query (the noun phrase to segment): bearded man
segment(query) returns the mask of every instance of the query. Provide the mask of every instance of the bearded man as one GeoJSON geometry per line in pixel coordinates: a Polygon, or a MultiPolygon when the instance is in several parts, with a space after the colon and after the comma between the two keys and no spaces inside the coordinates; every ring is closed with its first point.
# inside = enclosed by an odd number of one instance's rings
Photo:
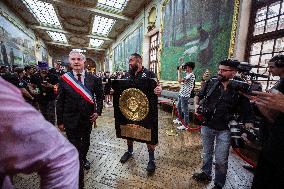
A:
{"type": "MultiPolygon", "coordinates": [[[[142,58],[139,54],[135,53],[129,57],[129,72],[126,74],[125,79],[141,79],[156,78],[156,74],[142,66],[142,58]]],[[[147,144],[147,146],[149,154],[149,161],[146,169],[148,173],[152,173],[154,172],[156,167],[155,164],[154,160],[155,160],[154,156],[155,146],[157,145],[151,144],[147,144]]],[[[124,154],[121,158],[119,162],[124,163],[131,157],[132,157],[133,149],[133,140],[131,140],[127,139],[128,150],[124,154]]],[[[156,95],[160,95],[162,90],[161,86],[159,84],[155,87],[154,92],[156,95]]]]}
{"type": "Polygon", "coordinates": [[[215,155],[215,171],[214,188],[222,188],[225,184],[228,165],[228,159],[231,140],[231,136],[228,124],[234,119],[234,115],[238,113],[247,127],[251,126],[251,122],[253,119],[252,109],[248,98],[244,96],[237,90],[229,84],[231,79],[232,79],[236,76],[238,65],[241,63],[237,60],[227,59],[220,62],[218,66],[218,76],[214,78],[209,79],[201,90],[198,96],[195,97],[195,107],[196,113],[200,102],[203,98],[202,107],[203,107],[201,112],[204,118],[202,125],[201,131],[203,150],[203,159],[202,172],[193,174],[193,178],[198,181],[211,181],[212,165],[213,155],[215,155]]]}

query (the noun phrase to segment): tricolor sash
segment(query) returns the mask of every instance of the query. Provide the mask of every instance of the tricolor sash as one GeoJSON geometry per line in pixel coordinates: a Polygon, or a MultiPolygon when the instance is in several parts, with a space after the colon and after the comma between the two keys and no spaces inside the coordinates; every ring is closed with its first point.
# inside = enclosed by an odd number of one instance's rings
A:
{"type": "Polygon", "coordinates": [[[65,74],[61,76],[64,81],[68,84],[80,95],[87,101],[92,104],[94,104],[94,99],[92,93],[80,82],[69,72],[65,73],[65,74]]]}

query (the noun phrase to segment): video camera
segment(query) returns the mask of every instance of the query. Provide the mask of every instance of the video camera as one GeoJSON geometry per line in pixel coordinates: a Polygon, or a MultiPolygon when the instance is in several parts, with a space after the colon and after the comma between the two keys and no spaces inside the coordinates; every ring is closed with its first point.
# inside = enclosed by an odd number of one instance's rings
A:
{"type": "Polygon", "coordinates": [[[266,67],[258,65],[251,65],[250,63],[246,62],[241,62],[237,68],[238,72],[244,75],[252,77],[250,78],[252,79],[256,77],[268,78],[269,76],[261,74],[251,72],[252,68],[266,68],[266,67]]]}
{"type": "Polygon", "coordinates": [[[264,125],[264,122],[262,118],[258,118],[253,122],[254,126],[254,127],[249,129],[245,128],[244,123],[241,122],[236,119],[231,120],[228,125],[231,133],[231,144],[233,148],[244,148],[245,146],[246,140],[250,141],[250,142],[255,144],[256,147],[261,145],[265,139],[263,134],[262,132],[264,131],[261,131],[264,125]]]}
{"type": "Polygon", "coordinates": [[[245,76],[249,76],[251,81],[250,83],[240,80],[231,79],[229,82],[228,87],[229,88],[235,89],[247,94],[251,94],[252,91],[262,91],[262,87],[260,83],[254,81],[254,78],[258,77],[267,78],[270,76],[259,74],[251,72],[251,69],[254,68],[266,68],[261,66],[256,65],[252,65],[246,62],[241,62],[238,67],[238,72],[245,76]]]}
{"type": "Polygon", "coordinates": [[[247,94],[251,94],[252,90],[253,92],[252,87],[252,85],[246,82],[239,80],[231,79],[230,81],[229,79],[228,88],[235,90],[240,91],[247,94]]]}

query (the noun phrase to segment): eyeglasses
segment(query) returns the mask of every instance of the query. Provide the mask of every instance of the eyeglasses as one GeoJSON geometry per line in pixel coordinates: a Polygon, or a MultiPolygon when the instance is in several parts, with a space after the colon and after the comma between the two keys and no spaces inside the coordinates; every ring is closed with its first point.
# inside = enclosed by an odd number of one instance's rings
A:
{"type": "Polygon", "coordinates": [[[218,69],[218,71],[222,72],[233,71],[235,70],[229,69],[218,69]]]}
{"type": "Polygon", "coordinates": [[[79,61],[83,60],[80,58],[71,58],[72,61],[76,61],[75,60],[79,61]]]}

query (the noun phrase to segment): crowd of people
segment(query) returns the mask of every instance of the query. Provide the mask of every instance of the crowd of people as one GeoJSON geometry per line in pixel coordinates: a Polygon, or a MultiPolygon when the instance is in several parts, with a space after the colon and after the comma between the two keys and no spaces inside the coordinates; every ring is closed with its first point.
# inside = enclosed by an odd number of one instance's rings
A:
{"type": "MultiPolygon", "coordinates": [[[[112,92],[111,79],[140,80],[150,78],[156,78],[155,74],[142,66],[142,57],[136,53],[132,54],[129,59],[129,72],[117,72],[111,75],[108,71],[95,74],[86,71],[85,66],[86,56],[78,51],[72,50],[69,55],[69,60],[72,70],[65,73],[59,65],[49,70],[47,63],[39,62],[38,67],[30,66],[23,68],[16,67],[11,69],[1,65],[0,90],[0,138],[6,138],[0,141],[0,188],[9,188],[12,184],[9,176],[18,173],[38,172],[41,178],[41,188],[84,188],[84,170],[90,169],[90,163],[87,158],[90,142],[90,136],[92,129],[92,124],[102,114],[103,100],[107,105],[112,106],[112,92]],[[67,140],[52,126],[57,125],[60,130],[66,132],[67,140]]],[[[284,55],[277,55],[269,61],[269,71],[275,76],[279,76],[280,80],[271,90],[263,92],[254,92],[250,94],[244,94],[229,84],[231,80],[240,80],[236,76],[240,62],[236,60],[228,59],[218,62],[218,74],[204,82],[201,90],[197,95],[192,94],[195,78],[193,71],[195,66],[195,62],[188,62],[179,68],[179,82],[183,84],[179,94],[179,113],[183,115],[186,124],[189,123],[187,104],[190,97],[194,96],[195,113],[203,116],[201,132],[202,146],[202,163],[201,172],[192,174],[195,181],[210,182],[212,178],[213,159],[215,158],[215,169],[214,188],[223,188],[225,184],[227,175],[229,151],[231,144],[231,135],[229,125],[237,113],[247,129],[254,126],[254,113],[253,108],[254,104],[269,123],[269,133],[260,156],[251,188],[284,188],[284,182],[282,154],[284,147],[284,55]],[[182,79],[181,74],[183,69],[187,75],[182,79]],[[273,119],[268,117],[272,111],[274,115],[273,119]]],[[[156,144],[147,144],[149,159],[146,170],[150,173],[155,172],[156,168],[154,155],[156,144]]],[[[125,163],[133,155],[133,140],[127,139],[127,150],[120,159],[120,163],[125,163]]],[[[156,96],[161,94],[162,89],[158,82],[153,92],[156,96]]]]}

